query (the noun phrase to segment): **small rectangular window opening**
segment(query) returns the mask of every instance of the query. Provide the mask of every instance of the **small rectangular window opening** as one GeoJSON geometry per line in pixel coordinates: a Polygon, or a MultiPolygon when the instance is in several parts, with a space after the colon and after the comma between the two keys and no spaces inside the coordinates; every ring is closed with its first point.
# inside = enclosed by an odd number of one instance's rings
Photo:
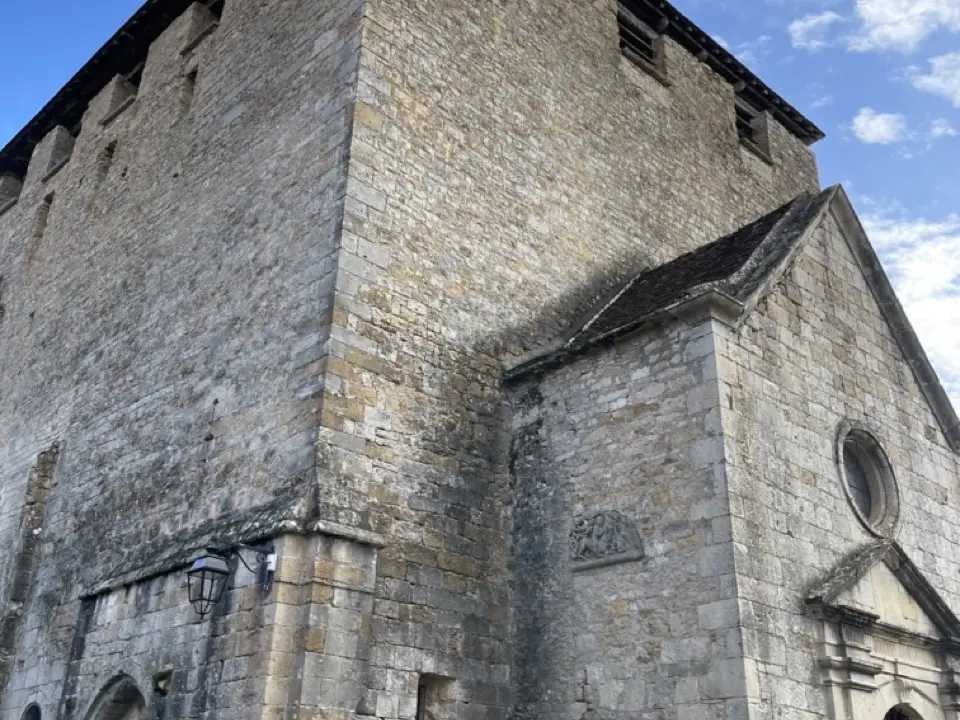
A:
{"type": "Polygon", "coordinates": [[[179,99],[179,117],[182,118],[186,116],[191,108],[195,95],[198,72],[195,68],[184,76],[179,99]]]}
{"type": "Polygon", "coordinates": [[[114,159],[117,147],[117,141],[112,141],[104,148],[100,152],[97,159],[97,184],[101,183],[107,178],[114,159]]]}
{"type": "Polygon", "coordinates": [[[124,80],[125,80],[132,85],[134,89],[139,90],[145,66],[145,62],[140,62],[131,72],[124,76],[124,80]]]}
{"type": "Polygon", "coordinates": [[[620,7],[617,13],[619,36],[619,46],[622,54],[638,66],[663,80],[666,76],[665,47],[663,35],[620,7]]]}
{"type": "Polygon", "coordinates": [[[747,140],[755,143],[757,138],[757,132],[754,124],[758,114],[754,109],[741,102],[737,102],[735,110],[736,112],[736,123],[738,135],[741,140],[747,140]]]}
{"type": "Polygon", "coordinates": [[[33,236],[38,239],[43,237],[48,223],[50,212],[54,199],[54,192],[44,198],[40,207],[38,208],[34,225],[34,231],[33,236]]]}
{"type": "Polygon", "coordinates": [[[416,720],[426,720],[427,694],[427,686],[424,679],[422,677],[418,684],[417,702],[416,711],[416,720]]]}
{"type": "Polygon", "coordinates": [[[425,674],[420,676],[417,691],[416,720],[455,720],[455,708],[454,681],[447,677],[425,674]]]}

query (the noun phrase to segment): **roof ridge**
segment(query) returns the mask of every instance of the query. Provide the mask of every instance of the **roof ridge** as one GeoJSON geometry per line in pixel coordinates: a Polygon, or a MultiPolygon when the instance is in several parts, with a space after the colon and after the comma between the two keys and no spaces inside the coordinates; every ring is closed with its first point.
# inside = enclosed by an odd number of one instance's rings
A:
{"type": "Polygon", "coordinates": [[[727,277],[725,281],[726,287],[734,287],[740,284],[751,271],[757,266],[751,262],[759,256],[762,251],[769,248],[771,238],[777,236],[786,223],[798,214],[801,204],[815,198],[816,194],[808,191],[797,196],[788,203],[788,209],[777,221],[753,251],[736,271],[727,277]]]}
{"type": "Polygon", "coordinates": [[[756,295],[778,268],[786,265],[801,245],[806,234],[817,225],[837,194],[837,186],[832,186],[824,190],[805,193],[795,198],[788,210],[758,245],[740,268],[728,278],[727,287],[738,300],[745,301],[749,298],[756,295]],[[789,227],[801,218],[805,219],[801,227],[794,228],[789,227]],[[784,235],[791,236],[783,248],[784,235]],[[804,217],[813,208],[817,211],[808,217],[804,217]],[[784,251],[778,258],[778,250],[784,251]]]}

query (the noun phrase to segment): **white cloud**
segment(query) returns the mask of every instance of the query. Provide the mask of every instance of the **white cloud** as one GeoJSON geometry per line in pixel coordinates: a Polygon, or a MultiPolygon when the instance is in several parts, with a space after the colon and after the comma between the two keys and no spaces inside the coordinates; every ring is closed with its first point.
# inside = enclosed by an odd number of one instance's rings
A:
{"type": "Polygon", "coordinates": [[[930,139],[936,139],[944,137],[958,136],[958,132],[952,126],[948,120],[944,119],[937,119],[932,124],[929,134],[930,139]]]}
{"type": "Polygon", "coordinates": [[[733,54],[744,64],[750,66],[756,66],[769,53],[773,38],[768,35],[762,35],[753,40],[741,43],[732,49],[733,54]]]}
{"type": "Polygon", "coordinates": [[[816,51],[828,46],[827,33],[831,26],[843,20],[842,16],[833,11],[826,11],[821,13],[807,15],[790,23],[788,30],[793,47],[812,51],[816,51]]]}
{"type": "Polygon", "coordinates": [[[834,97],[831,95],[826,95],[819,98],[811,103],[811,109],[817,109],[833,105],[835,101],[834,97]]]}
{"type": "Polygon", "coordinates": [[[929,62],[930,70],[928,74],[923,74],[915,70],[912,75],[911,81],[916,88],[944,97],[951,101],[956,107],[960,107],[960,52],[954,52],[932,58],[929,62]]]}
{"type": "Polygon", "coordinates": [[[956,320],[960,314],[960,217],[951,216],[942,221],[897,218],[880,212],[863,217],[864,227],[881,258],[908,316],[956,407],[960,408],[960,328],[956,320]]]}
{"type": "Polygon", "coordinates": [[[908,128],[906,119],[903,115],[879,113],[868,107],[864,107],[857,115],[851,124],[851,128],[857,138],[861,141],[868,144],[892,144],[905,141],[909,136],[908,128]]]}
{"type": "Polygon", "coordinates": [[[960,0],[856,0],[856,12],[861,21],[861,30],[847,41],[853,50],[896,50],[906,53],[915,50],[925,38],[937,30],[944,29],[954,32],[960,31],[960,0]]]}

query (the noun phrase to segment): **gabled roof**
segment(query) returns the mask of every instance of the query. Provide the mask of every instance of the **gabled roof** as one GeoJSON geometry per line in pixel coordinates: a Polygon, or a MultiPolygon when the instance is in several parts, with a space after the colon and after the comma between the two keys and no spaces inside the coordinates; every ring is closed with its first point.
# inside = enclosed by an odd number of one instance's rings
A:
{"type": "Polygon", "coordinates": [[[783,256],[819,217],[836,190],[832,188],[817,195],[805,194],[730,234],[657,267],[643,271],[621,286],[573,326],[571,330],[546,347],[536,351],[507,369],[508,378],[563,363],[570,357],[598,344],[613,341],[706,295],[719,295],[729,300],[739,314],[743,307],[743,300],[762,283],[765,272],[776,265],[776,259],[783,256]]]}
{"type": "Polygon", "coordinates": [[[875,566],[884,563],[933,622],[945,640],[960,640],[960,621],[949,606],[906,554],[895,540],[881,540],[862,547],[841,560],[836,567],[807,592],[806,602],[808,606],[827,608],[835,607],[842,594],[853,589],[875,566]]]}
{"type": "Polygon", "coordinates": [[[653,323],[675,317],[708,300],[723,306],[726,316],[742,320],[785,273],[798,251],[815,231],[828,211],[833,213],[879,307],[953,451],[960,451],[960,422],[887,277],[842,187],[835,186],[816,194],[804,194],[733,233],[653,269],[643,271],[620,288],[555,342],[522,358],[504,370],[507,381],[563,364],[591,347],[610,342],[653,323]]]}
{"type": "Polygon", "coordinates": [[[740,301],[751,293],[762,276],[762,271],[770,266],[762,260],[779,248],[788,248],[818,214],[834,191],[829,190],[815,196],[802,196],[731,234],[639,275],[618,290],[611,300],[569,339],[571,345],[596,343],[607,337],[627,331],[638,321],[710,287],[740,301]],[[761,246],[767,248],[768,252],[760,252],[761,246]]]}

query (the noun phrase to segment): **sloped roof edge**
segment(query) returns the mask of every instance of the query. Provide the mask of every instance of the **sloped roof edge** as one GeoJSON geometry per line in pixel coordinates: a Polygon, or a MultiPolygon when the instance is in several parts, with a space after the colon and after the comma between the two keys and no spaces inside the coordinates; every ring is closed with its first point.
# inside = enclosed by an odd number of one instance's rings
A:
{"type": "Polygon", "coordinates": [[[908,318],[878,257],[869,240],[846,192],[841,187],[830,208],[851,248],[879,307],[917,382],[953,451],[960,453],[960,420],[908,318]]]}
{"type": "Polygon", "coordinates": [[[732,321],[744,314],[744,299],[735,280],[750,281],[752,274],[767,273],[776,263],[775,245],[785,227],[791,234],[807,230],[806,226],[796,227],[793,220],[830,193],[832,189],[816,195],[802,194],[770,213],[713,242],[706,244],[656,267],[646,269],[622,284],[603,301],[571,325],[571,329],[553,342],[518,359],[506,368],[506,377],[510,379],[555,366],[596,345],[614,341],[619,337],[656,322],[679,317],[704,316],[704,310],[713,313],[716,317],[732,321]]]}
{"type": "Polygon", "coordinates": [[[150,45],[181,15],[196,1],[204,5],[214,4],[216,0],[147,0],[135,13],[73,76],[57,93],[0,151],[0,173],[11,173],[20,177],[25,175],[35,146],[55,127],[62,126],[72,131],[79,125],[89,104],[106,85],[117,75],[129,74],[146,60],[150,45]]]}
{"type": "Polygon", "coordinates": [[[822,130],[773,90],[709,34],[700,28],[670,3],[663,0],[620,0],[623,6],[653,27],[667,27],[663,32],[694,55],[706,63],[718,74],[736,87],[738,94],[758,110],[770,112],[780,123],[807,145],[811,145],[825,137],[822,130]]]}
{"type": "Polygon", "coordinates": [[[945,638],[951,640],[960,640],[960,621],[950,607],[895,540],[881,540],[859,548],[845,557],[822,579],[808,591],[805,603],[809,606],[833,606],[842,593],[853,588],[862,578],[882,561],[904,586],[925,613],[931,618],[945,638]]]}
{"type": "MultiPolygon", "coordinates": [[[[701,251],[714,243],[634,277],[569,333],[545,347],[520,358],[505,368],[505,379],[510,381],[560,365],[587,349],[638,330],[658,319],[689,316],[691,309],[708,301],[721,304],[728,315],[738,314],[741,322],[776,284],[791,265],[799,249],[828,212],[833,214],[890,329],[951,449],[960,454],[960,420],[913,328],[843,188],[835,185],[815,196],[803,195],[788,204],[788,209],[766,233],[736,270],[726,277],[710,282],[691,286],[672,304],[641,315],[603,335],[578,342],[577,337],[643,277],[701,251]]],[[[758,221],[745,228],[757,226],[758,221]]]]}
{"type": "MultiPolygon", "coordinates": [[[[59,125],[73,130],[80,122],[87,105],[114,76],[129,73],[145,60],[150,46],[171,23],[184,12],[195,0],[147,0],[140,8],[0,151],[0,173],[9,172],[22,177],[25,173],[34,148],[45,135],[59,125]]],[[[812,122],[763,82],[731,53],[668,2],[660,0],[621,0],[630,11],[656,25],[667,23],[666,34],[710,65],[712,69],[737,87],[740,95],[759,110],[770,112],[782,125],[808,145],[824,138],[824,133],[812,122]]],[[[196,0],[207,6],[217,0],[196,0]]]]}

